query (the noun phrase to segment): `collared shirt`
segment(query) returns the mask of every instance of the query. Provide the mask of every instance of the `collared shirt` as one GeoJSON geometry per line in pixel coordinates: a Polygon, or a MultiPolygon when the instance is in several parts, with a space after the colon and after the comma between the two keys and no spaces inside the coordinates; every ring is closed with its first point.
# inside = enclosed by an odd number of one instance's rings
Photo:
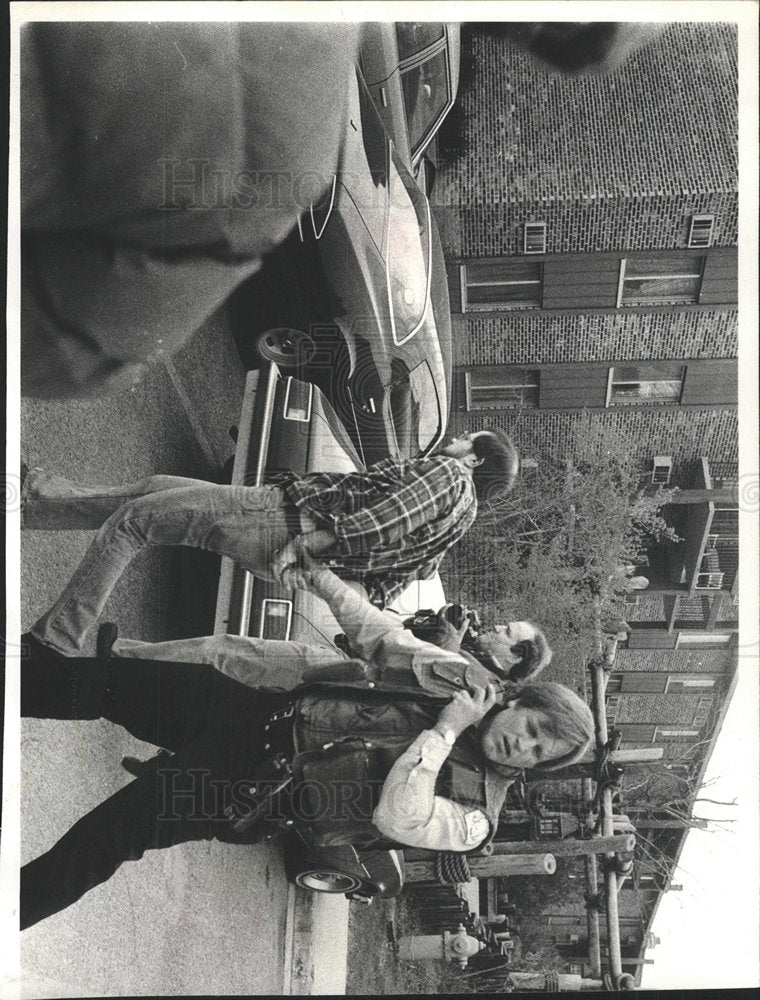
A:
{"type": "MultiPolygon", "coordinates": [[[[490,824],[483,811],[435,793],[435,787],[440,772],[452,749],[431,726],[439,710],[405,701],[394,704],[353,699],[307,695],[299,700],[296,724],[296,744],[301,752],[333,745],[347,734],[378,742],[387,749],[382,752],[396,758],[385,778],[379,800],[371,815],[366,815],[380,833],[394,841],[410,846],[438,850],[464,851],[476,847],[490,834],[490,824]]],[[[347,795],[339,792],[337,802],[346,801],[347,795]]]]}
{"type": "Polygon", "coordinates": [[[463,851],[476,848],[490,833],[490,822],[480,809],[468,809],[459,803],[435,794],[435,783],[441,768],[451,749],[444,739],[434,730],[424,730],[396,761],[385,780],[379,802],[373,814],[373,824],[386,836],[408,845],[433,850],[463,851]]]}
{"type": "MultiPolygon", "coordinates": [[[[373,816],[373,823],[383,835],[401,843],[434,850],[471,850],[489,835],[489,822],[482,810],[470,808],[435,793],[436,780],[452,749],[431,726],[432,717],[414,716],[410,708],[398,706],[398,715],[408,715],[408,726],[399,721],[397,730],[401,741],[407,738],[411,742],[396,760],[385,779],[382,792],[373,816]]],[[[436,690],[436,671],[449,665],[467,668],[460,653],[444,650],[420,640],[404,627],[399,616],[379,611],[331,572],[324,571],[315,575],[313,589],[328,605],[346,634],[352,646],[367,664],[371,676],[375,670],[388,679],[415,677],[430,690],[436,690]]],[[[332,734],[319,722],[321,709],[308,707],[315,742],[319,736],[332,740],[332,734]]],[[[364,716],[351,723],[360,736],[371,736],[375,722],[372,711],[365,711],[364,716]]],[[[441,694],[451,694],[451,686],[438,680],[441,694]]]]}
{"type": "Polygon", "coordinates": [[[341,570],[343,576],[361,579],[368,587],[372,599],[387,603],[414,578],[429,578],[438,568],[442,556],[470,527],[476,517],[477,503],[472,478],[455,458],[439,455],[410,461],[382,460],[363,472],[345,474],[317,473],[300,477],[290,473],[279,474],[272,480],[282,487],[295,506],[310,515],[319,526],[333,531],[337,540],[336,551],[327,553],[329,566],[341,570]]]}

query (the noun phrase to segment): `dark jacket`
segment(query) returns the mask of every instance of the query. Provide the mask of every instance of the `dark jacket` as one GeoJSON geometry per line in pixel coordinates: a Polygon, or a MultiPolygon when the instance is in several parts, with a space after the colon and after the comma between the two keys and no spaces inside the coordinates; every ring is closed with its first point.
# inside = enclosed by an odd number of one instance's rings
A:
{"type": "Polygon", "coordinates": [[[359,27],[353,24],[36,22],[21,27],[22,392],[38,395],[67,395],[89,391],[152,354],[170,352],[196,330],[240,283],[258,270],[262,255],[286,238],[300,215],[328,189],[337,166],[345,124],[347,83],[357,58],[359,27]]]}
{"type": "MultiPolygon", "coordinates": [[[[389,679],[324,680],[303,685],[293,692],[299,711],[314,701],[328,700],[327,711],[322,712],[319,731],[324,743],[312,738],[295,758],[296,776],[323,797],[322,809],[312,800],[305,813],[317,817],[307,824],[309,841],[318,846],[349,844],[383,847],[395,846],[380,835],[371,820],[384,780],[395,762],[421,732],[433,726],[441,709],[456,691],[474,680],[470,665],[438,664],[435,670],[416,684],[405,684],[389,679]],[[334,808],[346,799],[334,790],[336,785],[361,790],[352,797],[350,810],[334,808]]],[[[488,769],[479,750],[477,733],[473,726],[458,738],[436,780],[436,794],[485,813],[491,828],[485,844],[495,836],[500,811],[513,778],[488,769]]],[[[296,735],[305,731],[304,723],[296,726],[296,735]]]]}

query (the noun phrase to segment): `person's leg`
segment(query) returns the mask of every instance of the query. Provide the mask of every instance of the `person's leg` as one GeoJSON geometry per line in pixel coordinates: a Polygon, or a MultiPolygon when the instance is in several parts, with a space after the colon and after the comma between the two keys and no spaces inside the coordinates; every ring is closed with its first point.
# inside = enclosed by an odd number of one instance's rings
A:
{"type": "Polygon", "coordinates": [[[96,807],[71,827],[50,850],[24,866],[21,871],[20,926],[26,928],[76,902],[91,889],[109,879],[123,862],[141,858],[146,850],[165,848],[185,842],[218,836],[221,840],[251,843],[258,837],[255,828],[240,837],[233,833],[223,811],[252,779],[257,745],[249,734],[253,731],[260,742],[262,717],[260,711],[246,720],[246,733],[240,725],[218,726],[205,733],[171,757],[154,757],[150,769],[96,807]]]}
{"type": "Polygon", "coordinates": [[[230,557],[258,576],[271,580],[269,569],[274,554],[290,537],[284,493],[275,487],[219,486],[203,482],[199,485],[157,491],[130,501],[119,508],[101,527],[59,600],[32,628],[32,635],[65,655],[76,655],[81,649],[88,629],[100,615],[115,584],[133,557],[144,547],[150,545],[181,545],[205,549],[230,557]]]}
{"type": "Polygon", "coordinates": [[[208,663],[227,676],[253,687],[280,687],[289,691],[303,680],[305,671],[310,668],[329,665],[346,658],[344,654],[333,647],[225,634],[203,637],[187,638],[155,643],[126,638],[115,640],[112,649],[113,655],[123,658],[136,658],[188,663],[208,663]]]}
{"type": "Polygon", "coordinates": [[[41,469],[30,469],[25,478],[22,493],[22,528],[39,530],[93,530],[101,527],[106,520],[126,503],[151,493],[191,486],[207,486],[206,481],[176,476],[152,475],[134,483],[115,486],[89,485],[76,482],[41,469]]]}
{"type": "Polygon", "coordinates": [[[21,663],[21,715],[25,717],[77,720],[91,720],[103,717],[123,727],[138,739],[174,751],[200,736],[217,720],[243,713],[256,715],[267,700],[267,695],[237,682],[205,664],[161,662],[155,660],[61,657],[50,651],[33,649],[21,663]]]}

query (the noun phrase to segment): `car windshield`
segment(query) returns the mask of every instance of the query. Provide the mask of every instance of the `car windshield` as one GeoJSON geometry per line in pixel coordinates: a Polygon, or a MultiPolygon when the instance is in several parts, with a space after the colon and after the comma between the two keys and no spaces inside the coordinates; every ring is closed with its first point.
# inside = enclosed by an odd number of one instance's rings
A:
{"type": "Polygon", "coordinates": [[[396,26],[396,31],[399,59],[403,60],[416,54],[442,37],[444,32],[443,24],[432,22],[398,22],[396,26]]]}
{"type": "Polygon", "coordinates": [[[414,156],[449,103],[449,94],[446,50],[444,49],[418,66],[408,70],[402,76],[402,82],[411,151],[414,156]]]}
{"type": "Polygon", "coordinates": [[[422,324],[429,301],[430,227],[428,203],[394,151],[392,156],[389,174],[389,228],[386,264],[393,339],[396,344],[402,344],[413,336],[422,324]]]}

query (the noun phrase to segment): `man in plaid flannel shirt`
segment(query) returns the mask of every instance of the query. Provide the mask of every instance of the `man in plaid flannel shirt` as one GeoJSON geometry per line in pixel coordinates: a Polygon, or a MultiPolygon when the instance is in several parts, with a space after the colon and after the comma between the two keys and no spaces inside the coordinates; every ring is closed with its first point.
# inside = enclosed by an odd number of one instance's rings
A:
{"type": "Polygon", "coordinates": [[[275,486],[224,486],[173,476],[152,476],[140,483],[115,487],[87,486],[37,469],[25,472],[22,493],[22,527],[41,530],[100,529],[60,599],[33,627],[31,637],[67,655],[77,655],[119,577],[134,556],[146,545],[182,545],[206,549],[229,557],[262,579],[277,579],[298,564],[301,548],[322,558],[341,575],[365,583],[375,603],[384,604],[415,578],[433,574],[446,550],[470,528],[476,514],[478,498],[489,498],[512,487],[518,468],[518,455],[509,437],[498,430],[481,430],[454,439],[437,454],[409,461],[382,460],[365,472],[342,474],[279,475],[275,486]]]}
{"type": "Polygon", "coordinates": [[[463,536],[475,520],[478,498],[512,488],[520,462],[510,439],[500,431],[483,430],[454,438],[435,455],[406,461],[384,459],[363,472],[344,474],[324,473],[301,477],[285,474],[281,480],[286,493],[302,515],[312,519],[317,529],[300,533],[274,556],[273,573],[279,580],[284,570],[297,562],[299,550],[304,546],[311,555],[321,555],[327,565],[345,578],[360,580],[366,587],[372,602],[384,607],[414,579],[429,579],[437,570],[444,553],[463,536]]]}

